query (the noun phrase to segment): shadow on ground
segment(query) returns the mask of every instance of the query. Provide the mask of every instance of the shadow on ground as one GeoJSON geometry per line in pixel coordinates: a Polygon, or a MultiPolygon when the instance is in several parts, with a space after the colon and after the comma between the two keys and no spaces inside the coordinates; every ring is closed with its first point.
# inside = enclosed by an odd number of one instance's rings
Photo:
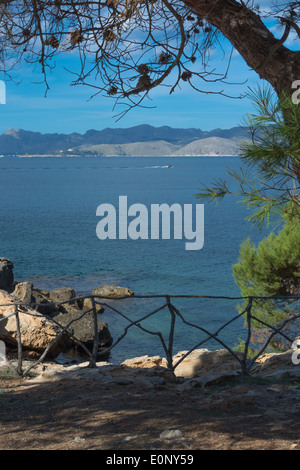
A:
{"type": "Polygon", "coordinates": [[[122,449],[276,449],[300,449],[299,425],[300,409],[300,381],[287,376],[279,381],[273,380],[237,377],[229,379],[220,385],[194,388],[188,391],[179,392],[174,384],[160,385],[150,390],[140,384],[112,383],[104,384],[94,379],[63,380],[33,384],[28,380],[12,380],[0,381],[0,422],[1,426],[0,449],[34,449],[38,450],[83,449],[115,450],[122,449]],[[164,430],[180,430],[179,436],[168,439],[159,437],[164,430]]]}

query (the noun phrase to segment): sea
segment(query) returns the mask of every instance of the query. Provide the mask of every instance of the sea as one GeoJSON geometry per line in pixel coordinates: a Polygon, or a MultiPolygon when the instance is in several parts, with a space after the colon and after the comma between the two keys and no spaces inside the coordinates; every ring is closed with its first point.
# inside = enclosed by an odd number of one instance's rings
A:
{"type": "Polygon", "coordinates": [[[0,238],[1,256],[8,258],[14,262],[15,280],[32,282],[36,288],[53,289],[60,287],[72,287],[78,295],[89,295],[94,288],[104,284],[128,287],[134,291],[135,297],[108,303],[100,318],[107,323],[116,346],[111,350],[111,360],[115,362],[142,355],[164,355],[162,339],[169,346],[171,313],[168,308],[160,309],[166,302],[166,294],[181,315],[176,315],[173,352],[185,351],[197,346],[209,349],[218,349],[225,344],[233,348],[245,337],[246,331],[243,317],[231,322],[236,316],[241,294],[233,278],[232,267],[238,260],[241,242],[249,237],[257,244],[268,232],[255,230],[245,219],[250,213],[236,196],[227,196],[220,205],[204,202],[204,244],[200,250],[186,250],[185,239],[111,239],[101,240],[97,237],[96,228],[100,219],[96,212],[99,205],[110,204],[118,210],[119,196],[127,196],[128,206],[138,203],[150,208],[151,204],[190,204],[194,208],[203,202],[195,197],[202,184],[209,186],[219,179],[228,180],[227,168],[237,170],[243,165],[239,157],[5,157],[0,159],[0,184],[1,192],[0,219],[1,223],[0,238]],[[221,328],[217,336],[220,341],[211,338],[208,333],[215,334],[221,328]],[[157,310],[159,311],[144,320],[140,320],[157,310]],[[135,321],[128,329],[129,321],[135,321]],[[118,341],[126,331],[124,338],[118,341]]]}

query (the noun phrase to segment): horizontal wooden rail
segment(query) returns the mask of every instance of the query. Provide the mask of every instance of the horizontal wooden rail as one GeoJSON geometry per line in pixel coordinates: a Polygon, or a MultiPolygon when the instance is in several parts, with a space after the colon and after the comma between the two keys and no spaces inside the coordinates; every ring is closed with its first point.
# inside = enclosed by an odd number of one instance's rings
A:
{"type": "Polygon", "coordinates": [[[162,294],[160,295],[137,295],[114,298],[94,295],[76,297],[64,302],[53,302],[57,308],[66,304],[90,299],[92,307],[82,312],[65,326],[62,325],[54,319],[47,315],[26,310],[29,306],[32,310],[46,305],[42,303],[26,303],[18,302],[0,305],[0,307],[14,307],[14,312],[0,318],[0,323],[12,316],[16,316],[16,329],[18,352],[17,369],[7,358],[7,363],[16,375],[23,376],[27,375],[31,369],[44,360],[55,343],[67,332],[74,343],[82,348],[89,358],[89,367],[97,367],[97,358],[102,355],[106,355],[124,339],[131,328],[135,327],[148,334],[157,337],[160,341],[166,357],[168,370],[174,375],[175,368],[195,350],[210,340],[213,340],[232,355],[241,367],[241,373],[248,376],[255,362],[266,350],[275,335],[279,335],[289,343],[293,343],[294,339],[283,331],[287,325],[300,318],[300,304],[296,306],[296,311],[279,324],[270,324],[260,319],[252,313],[254,303],[260,301],[267,301],[274,302],[274,306],[278,307],[281,301],[289,302],[289,304],[296,303],[300,300],[300,296],[274,296],[270,297],[262,296],[235,297],[221,296],[189,295],[174,295],[162,294]],[[196,299],[242,301],[247,302],[244,310],[232,317],[214,332],[208,331],[204,326],[200,326],[186,319],[174,304],[179,299],[196,299]],[[41,317],[54,323],[60,331],[37,360],[32,362],[24,371],[22,360],[23,354],[22,339],[20,323],[20,313],[28,315],[41,317]],[[98,350],[99,342],[97,305],[101,300],[101,305],[113,311],[128,322],[122,334],[108,347],[102,351],[98,350]],[[175,330],[179,319],[184,324],[206,335],[205,339],[202,339],[191,348],[174,364],[173,355],[175,330]],[[223,330],[243,316],[247,330],[246,339],[242,356],[218,336],[223,330]],[[133,320],[116,307],[116,303],[123,305],[122,301],[130,300],[146,301],[150,299],[164,299],[162,305],[149,313],[144,315],[137,320],[133,320]],[[89,313],[93,315],[94,332],[93,347],[91,351],[74,335],[70,329],[71,325],[89,313]],[[254,357],[249,358],[249,348],[254,327],[253,322],[259,323],[271,331],[264,345],[259,349],[254,357]],[[160,312],[166,309],[170,316],[169,333],[166,340],[161,332],[142,325],[142,323],[160,312]],[[113,306],[109,301],[113,301],[113,306]]]}

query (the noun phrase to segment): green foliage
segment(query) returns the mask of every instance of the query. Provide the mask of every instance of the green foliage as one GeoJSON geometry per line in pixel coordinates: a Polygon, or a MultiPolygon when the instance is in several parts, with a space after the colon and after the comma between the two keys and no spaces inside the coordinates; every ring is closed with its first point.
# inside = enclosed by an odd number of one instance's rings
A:
{"type": "MultiPolygon", "coordinates": [[[[265,297],[300,295],[300,222],[296,226],[288,219],[285,224],[284,228],[277,234],[271,232],[269,236],[261,241],[257,247],[248,239],[241,244],[239,262],[233,266],[233,272],[235,280],[241,291],[242,297],[255,296],[267,296],[265,297]]],[[[266,327],[265,323],[273,325],[279,324],[291,316],[294,312],[292,299],[273,300],[271,299],[254,299],[251,313],[258,319],[253,322],[253,326],[260,329],[266,327]]],[[[245,304],[237,307],[240,312],[245,308],[245,304]]]]}
{"type": "MultiPolygon", "coordinates": [[[[240,338],[239,339],[239,344],[234,347],[234,350],[238,352],[244,353],[246,345],[246,342],[240,338]]],[[[255,357],[257,353],[257,351],[252,347],[248,347],[247,359],[251,359],[255,357]]]]}
{"type": "Polygon", "coordinates": [[[240,144],[241,156],[244,167],[237,171],[226,169],[234,186],[232,191],[229,182],[221,180],[214,181],[211,186],[202,186],[201,191],[196,197],[209,202],[220,202],[228,194],[235,194],[246,207],[251,210],[251,215],[246,218],[261,229],[265,223],[268,227],[272,216],[277,215],[276,223],[282,222],[282,216],[286,213],[291,214],[291,219],[297,223],[300,219],[300,200],[299,196],[300,182],[300,106],[293,103],[290,97],[284,96],[278,101],[271,89],[260,89],[256,92],[251,91],[247,94],[252,100],[257,112],[256,114],[248,115],[243,126],[249,131],[251,139],[240,144]]]}
{"type": "MultiPolygon", "coordinates": [[[[219,203],[229,194],[237,195],[239,199],[251,212],[247,219],[260,228],[275,222],[283,228],[277,235],[273,232],[257,246],[248,239],[242,243],[238,263],[233,266],[234,277],[243,297],[263,297],[259,299],[253,299],[251,313],[254,317],[250,323],[253,327],[248,356],[255,355],[254,344],[265,343],[270,334],[269,325],[280,325],[295,313],[295,302],[287,296],[300,295],[300,117],[300,106],[293,103],[290,97],[284,95],[278,100],[270,88],[260,89],[256,92],[250,91],[249,95],[256,109],[256,114],[248,115],[243,126],[249,131],[251,138],[240,145],[242,162],[244,166],[237,171],[226,169],[233,185],[233,190],[228,181],[221,180],[214,181],[210,187],[202,186],[198,198],[219,203]],[[284,297],[281,301],[267,298],[276,296],[284,297]],[[277,221],[273,216],[277,214],[277,221]]],[[[276,336],[269,344],[268,351],[272,352],[282,346],[282,340],[276,336]]],[[[244,311],[247,303],[237,306],[240,313],[244,311]]],[[[237,350],[244,351],[246,343],[242,341],[237,350]]],[[[290,323],[283,327],[290,328],[290,323]]]]}
{"type": "Polygon", "coordinates": [[[257,296],[264,295],[268,296],[277,295],[295,295],[295,290],[300,289],[300,222],[296,228],[291,222],[287,221],[283,229],[277,235],[273,232],[266,238],[261,241],[257,248],[248,238],[241,246],[239,262],[233,266],[233,270],[234,276],[243,296],[257,296]]]}

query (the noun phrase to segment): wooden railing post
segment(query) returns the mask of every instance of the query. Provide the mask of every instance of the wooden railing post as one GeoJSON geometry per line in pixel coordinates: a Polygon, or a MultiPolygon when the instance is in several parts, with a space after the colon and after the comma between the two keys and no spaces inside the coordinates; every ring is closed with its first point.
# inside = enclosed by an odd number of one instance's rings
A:
{"type": "Polygon", "coordinates": [[[18,354],[18,360],[17,371],[18,375],[22,376],[23,375],[22,364],[22,345],[21,332],[19,315],[18,310],[18,305],[15,305],[15,310],[16,324],[17,334],[18,354]]]}
{"type": "Polygon", "coordinates": [[[92,354],[90,359],[89,366],[90,368],[94,368],[96,367],[97,357],[99,345],[98,321],[98,320],[95,301],[94,297],[90,297],[92,304],[92,311],[94,323],[94,330],[93,347],[92,354]]]}

